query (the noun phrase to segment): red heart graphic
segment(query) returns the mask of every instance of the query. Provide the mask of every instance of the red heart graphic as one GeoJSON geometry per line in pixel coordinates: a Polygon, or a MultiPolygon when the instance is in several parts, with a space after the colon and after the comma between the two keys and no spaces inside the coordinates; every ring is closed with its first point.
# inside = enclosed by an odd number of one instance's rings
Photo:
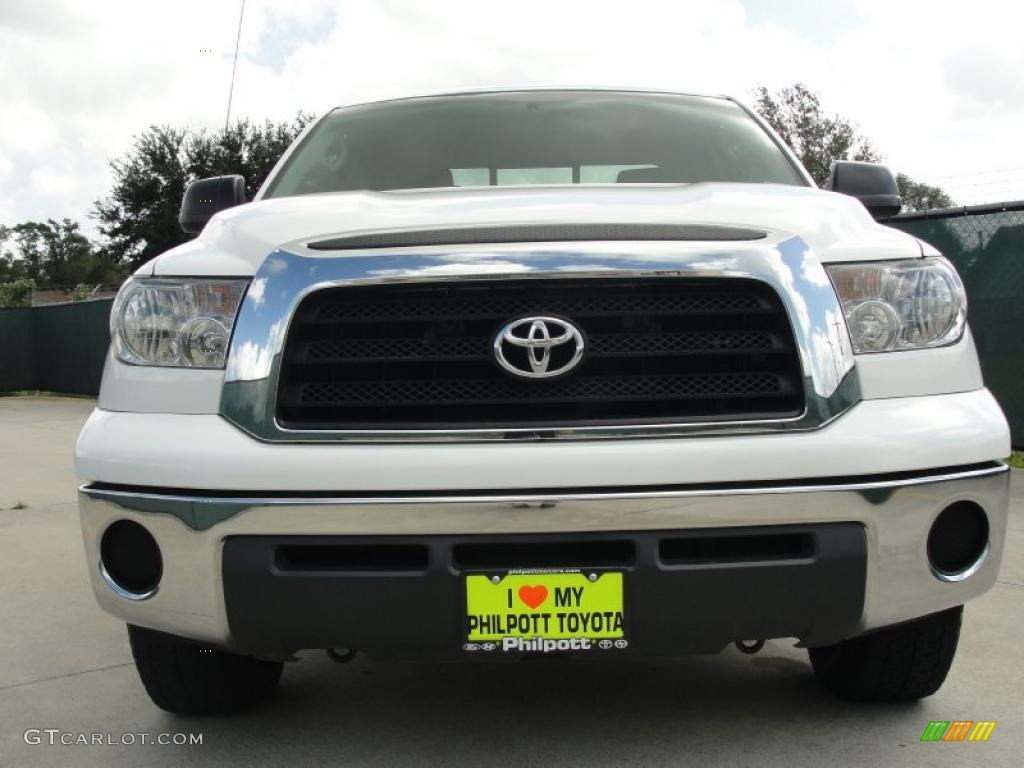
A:
{"type": "Polygon", "coordinates": [[[534,586],[524,586],[519,587],[518,594],[522,602],[532,609],[536,609],[547,599],[548,593],[548,588],[542,585],[534,586]]]}

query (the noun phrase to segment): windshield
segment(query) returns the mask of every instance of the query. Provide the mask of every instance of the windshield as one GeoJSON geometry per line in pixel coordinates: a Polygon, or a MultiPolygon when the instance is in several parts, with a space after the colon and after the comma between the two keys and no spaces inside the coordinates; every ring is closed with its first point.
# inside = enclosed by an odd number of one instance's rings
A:
{"type": "Polygon", "coordinates": [[[760,182],[801,185],[807,184],[769,135],[737,105],[724,99],[658,94],[587,92],[509,92],[400,100],[338,109],[330,113],[309,132],[264,193],[265,198],[336,191],[413,189],[438,187],[610,183],[760,182]]]}

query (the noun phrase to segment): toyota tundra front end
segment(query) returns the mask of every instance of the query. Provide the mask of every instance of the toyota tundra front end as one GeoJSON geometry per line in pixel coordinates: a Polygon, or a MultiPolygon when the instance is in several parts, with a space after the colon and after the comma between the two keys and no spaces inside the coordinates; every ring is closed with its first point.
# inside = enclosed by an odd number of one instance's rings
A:
{"type": "Polygon", "coordinates": [[[81,517],[90,575],[99,605],[127,623],[138,672],[156,705],[180,713],[236,710],[265,698],[299,650],[326,649],[336,657],[514,660],[539,653],[591,658],[666,657],[789,637],[808,649],[815,674],[829,690],[851,699],[907,700],[937,691],[954,658],[963,604],[993,586],[1006,529],[1009,438],[1004,416],[981,380],[960,277],[931,246],[873,220],[898,208],[887,170],[861,164],[837,163],[831,191],[819,190],[770,129],[732,100],[662,93],[594,90],[481,92],[396,100],[336,109],[314,123],[282,158],[253,201],[236,206],[237,178],[204,179],[187,191],[181,221],[200,235],[143,266],[119,291],[111,316],[112,342],[98,403],[76,445],[81,517]]]}

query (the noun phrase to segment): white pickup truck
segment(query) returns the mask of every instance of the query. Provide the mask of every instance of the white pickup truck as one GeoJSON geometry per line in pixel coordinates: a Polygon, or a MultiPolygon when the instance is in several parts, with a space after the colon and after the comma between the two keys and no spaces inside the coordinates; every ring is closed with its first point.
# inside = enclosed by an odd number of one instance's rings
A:
{"type": "Polygon", "coordinates": [[[819,189],[778,137],[749,110],[727,98],[619,90],[509,90],[410,98],[338,108],[319,119],[288,150],[250,203],[237,175],[194,181],[184,196],[180,223],[199,236],[143,265],[120,291],[111,316],[112,342],[98,402],[77,443],[81,519],[92,585],[101,607],[126,622],[141,680],[157,706],[184,714],[249,707],[274,691],[284,663],[305,649],[326,649],[334,657],[514,660],[537,654],[613,659],[717,652],[730,643],[754,652],[766,638],[792,638],[808,650],[815,674],[828,690],[852,699],[905,700],[928,696],[941,686],[955,654],[963,604],[989,589],[997,577],[1006,528],[1009,438],[1005,417],[982,382],[957,272],[930,245],[874,221],[900,209],[892,174],[877,165],[836,163],[828,191],[819,189]]]}

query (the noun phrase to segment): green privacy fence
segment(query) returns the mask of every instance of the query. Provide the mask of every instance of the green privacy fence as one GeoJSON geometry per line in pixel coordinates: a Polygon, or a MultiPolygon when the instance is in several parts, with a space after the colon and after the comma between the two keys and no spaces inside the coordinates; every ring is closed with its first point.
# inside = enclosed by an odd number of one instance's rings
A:
{"type": "Polygon", "coordinates": [[[1000,403],[1010,422],[1014,447],[1024,446],[1024,201],[1020,202],[904,214],[889,220],[889,224],[932,244],[955,264],[964,281],[968,297],[970,325],[976,341],[986,383],[1000,403]]]}
{"type": "Polygon", "coordinates": [[[39,390],[72,394],[94,395],[98,393],[104,361],[109,344],[108,321],[112,300],[107,299],[47,306],[0,309],[0,391],[39,390]]]}

